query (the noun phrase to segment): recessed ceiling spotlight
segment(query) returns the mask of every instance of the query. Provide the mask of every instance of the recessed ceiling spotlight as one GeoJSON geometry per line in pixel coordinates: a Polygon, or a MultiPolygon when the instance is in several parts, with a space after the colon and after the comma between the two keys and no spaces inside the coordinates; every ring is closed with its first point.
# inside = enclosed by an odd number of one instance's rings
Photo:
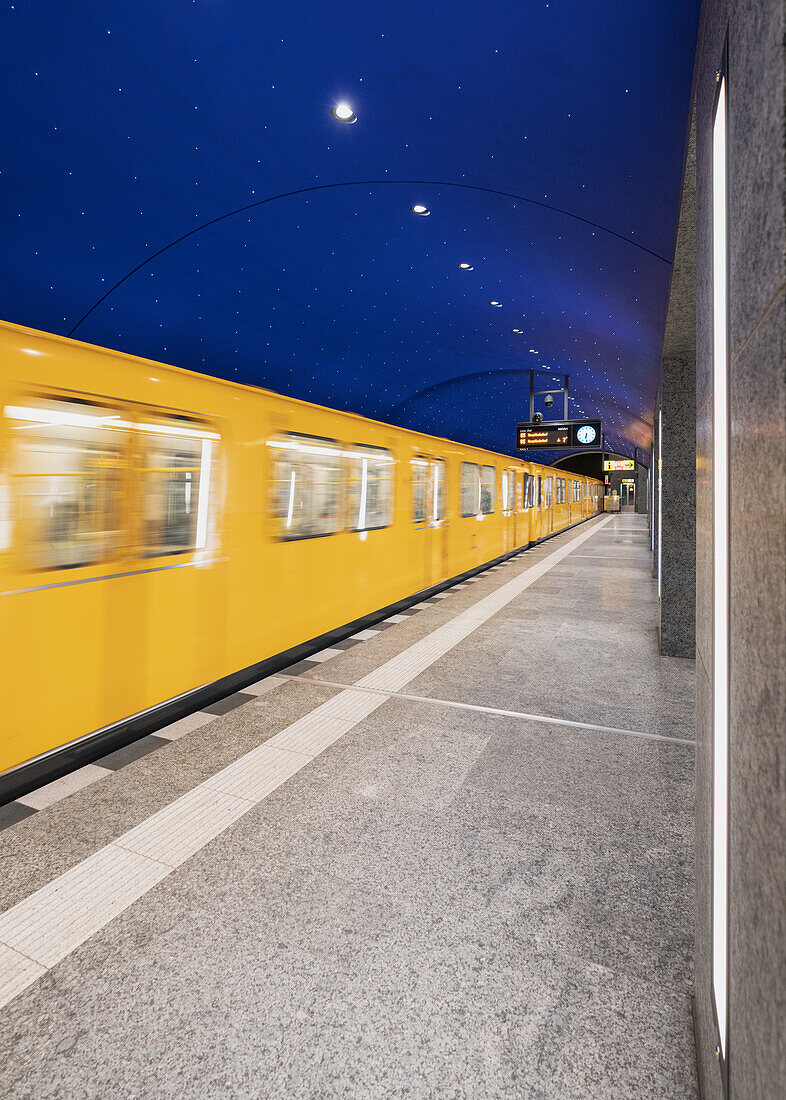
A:
{"type": "Polygon", "coordinates": [[[537,354],[537,353],[536,349],[531,349],[530,347],[529,352],[529,353],[533,354],[537,354]]]}
{"type": "Polygon", "coordinates": [[[468,263],[462,262],[458,264],[459,269],[464,270],[474,270],[473,265],[468,263]]]}
{"type": "Polygon", "coordinates": [[[519,328],[513,328],[512,331],[517,334],[522,334],[523,332],[524,331],[519,328]]]}
{"type": "Polygon", "coordinates": [[[334,118],[343,123],[349,124],[357,122],[357,117],[350,105],[342,101],[331,108],[331,113],[334,118]]]}
{"type": "Polygon", "coordinates": [[[411,212],[416,215],[421,216],[430,216],[430,211],[425,205],[419,204],[415,204],[410,207],[411,212]]]}
{"type": "Polygon", "coordinates": [[[494,307],[501,307],[502,303],[498,301],[494,300],[491,300],[489,304],[494,307]]]}

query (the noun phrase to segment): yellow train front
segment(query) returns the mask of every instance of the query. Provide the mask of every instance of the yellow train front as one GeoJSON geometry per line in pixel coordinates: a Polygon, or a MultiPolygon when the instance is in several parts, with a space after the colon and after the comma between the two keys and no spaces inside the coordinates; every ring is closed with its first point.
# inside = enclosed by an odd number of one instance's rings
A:
{"type": "Polygon", "coordinates": [[[2,323],[0,330],[0,634],[5,708],[0,744],[0,798],[7,798],[284,666],[389,609],[595,514],[602,509],[601,486],[591,479],[70,340],[2,323]]]}

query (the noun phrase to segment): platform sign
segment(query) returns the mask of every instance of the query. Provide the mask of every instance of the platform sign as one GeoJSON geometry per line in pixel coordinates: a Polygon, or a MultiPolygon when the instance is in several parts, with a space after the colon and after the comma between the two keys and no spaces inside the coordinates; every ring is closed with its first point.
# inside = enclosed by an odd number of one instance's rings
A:
{"type": "Polygon", "coordinates": [[[577,448],[598,449],[601,439],[601,420],[569,420],[560,422],[550,421],[538,423],[518,423],[517,428],[517,448],[521,450],[538,449],[572,449],[577,448]]]}
{"type": "Polygon", "coordinates": [[[624,460],[608,460],[604,461],[604,472],[631,471],[635,469],[635,464],[634,460],[622,459],[624,460]]]}

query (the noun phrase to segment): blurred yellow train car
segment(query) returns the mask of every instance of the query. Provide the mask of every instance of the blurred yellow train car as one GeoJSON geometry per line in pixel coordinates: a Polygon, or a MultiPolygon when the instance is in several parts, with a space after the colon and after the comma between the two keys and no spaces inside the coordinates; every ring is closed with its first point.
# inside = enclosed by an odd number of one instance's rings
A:
{"type": "Polygon", "coordinates": [[[0,645],[4,708],[0,745],[0,802],[252,682],[453,580],[594,515],[603,508],[598,481],[104,349],[8,324],[0,324],[0,645]]]}

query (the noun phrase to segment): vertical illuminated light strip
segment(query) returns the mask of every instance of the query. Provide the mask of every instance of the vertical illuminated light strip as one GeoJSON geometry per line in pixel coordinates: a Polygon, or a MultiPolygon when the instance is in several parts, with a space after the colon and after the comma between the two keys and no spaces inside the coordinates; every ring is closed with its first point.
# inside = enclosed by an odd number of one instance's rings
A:
{"type": "Polygon", "coordinates": [[[433,520],[434,524],[437,524],[440,518],[439,513],[438,495],[439,489],[439,465],[435,463],[433,467],[434,473],[433,513],[433,520]]]}
{"type": "Polygon", "coordinates": [[[289,498],[286,523],[287,529],[291,527],[293,516],[295,491],[296,473],[294,468],[291,473],[289,491],[289,498]]]}
{"type": "Polygon", "coordinates": [[[207,533],[212,453],[213,442],[208,439],[203,439],[201,456],[200,475],[198,490],[197,524],[196,531],[196,549],[201,549],[205,547],[207,540],[207,533]]]}
{"type": "Polygon", "coordinates": [[[363,530],[366,525],[366,510],[367,488],[367,481],[368,459],[362,458],[362,469],[361,492],[358,522],[358,529],[363,530]]]}
{"type": "Polygon", "coordinates": [[[713,818],[712,829],[713,875],[712,916],[713,955],[712,978],[721,1057],[726,1057],[727,1006],[728,832],[728,474],[727,283],[727,200],[726,85],[723,77],[720,84],[713,129],[713,598],[713,818]]]}

